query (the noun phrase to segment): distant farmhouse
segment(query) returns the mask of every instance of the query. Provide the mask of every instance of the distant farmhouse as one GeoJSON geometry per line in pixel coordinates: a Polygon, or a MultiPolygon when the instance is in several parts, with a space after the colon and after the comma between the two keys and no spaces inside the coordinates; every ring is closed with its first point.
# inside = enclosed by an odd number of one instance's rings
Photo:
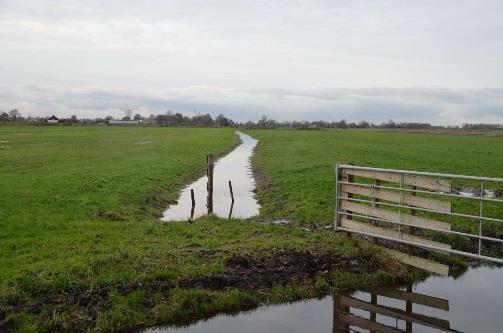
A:
{"type": "Polygon", "coordinates": [[[140,120],[110,120],[106,123],[109,125],[142,125],[144,121],[140,120]]]}
{"type": "Polygon", "coordinates": [[[59,119],[54,115],[51,116],[51,117],[47,119],[47,123],[53,124],[57,124],[59,121],[59,119]]]}

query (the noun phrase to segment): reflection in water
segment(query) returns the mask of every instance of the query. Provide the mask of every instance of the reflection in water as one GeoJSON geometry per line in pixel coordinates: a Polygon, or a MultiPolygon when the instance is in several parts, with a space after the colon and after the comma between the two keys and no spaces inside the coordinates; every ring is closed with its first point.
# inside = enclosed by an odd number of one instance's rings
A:
{"type": "Polygon", "coordinates": [[[403,288],[381,288],[363,292],[357,292],[348,296],[340,295],[276,306],[262,307],[254,311],[241,313],[235,316],[222,315],[182,328],[169,327],[148,329],[144,332],[153,333],[188,333],[235,332],[246,333],[269,332],[280,333],[313,332],[417,332],[498,332],[503,325],[503,295],[500,284],[503,277],[503,269],[487,267],[471,268],[459,278],[432,276],[416,285],[403,288]]]}
{"type": "Polygon", "coordinates": [[[449,309],[449,301],[447,300],[423,294],[412,292],[412,286],[408,286],[406,290],[387,288],[373,290],[369,292],[366,298],[370,297],[370,301],[365,301],[362,292],[357,296],[333,296],[333,333],[353,332],[357,328],[365,329],[371,332],[395,333],[400,332],[413,332],[414,325],[419,325],[426,328],[449,332],[458,332],[450,328],[450,321],[413,312],[413,304],[420,304],[434,309],[448,311],[449,309]],[[386,297],[392,299],[392,304],[387,304],[389,301],[378,302],[379,297],[386,297]],[[396,304],[397,300],[406,302],[403,310],[403,304],[396,304]]]}
{"type": "MultiPolygon", "coordinates": [[[[260,208],[254,196],[255,182],[251,172],[250,159],[252,155],[254,147],[257,145],[258,141],[243,133],[237,132],[242,142],[239,146],[230,153],[216,162],[214,168],[213,211],[217,216],[225,218],[249,218],[258,214],[260,208]],[[231,198],[228,182],[231,181],[234,195],[234,203],[231,198]]],[[[200,217],[207,213],[206,201],[207,191],[207,177],[205,176],[183,189],[177,204],[171,206],[163,213],[162,221],[185,221],[200,217]],[[191,188],[194,192],[195,206],[192,212],[191,188]]]]}

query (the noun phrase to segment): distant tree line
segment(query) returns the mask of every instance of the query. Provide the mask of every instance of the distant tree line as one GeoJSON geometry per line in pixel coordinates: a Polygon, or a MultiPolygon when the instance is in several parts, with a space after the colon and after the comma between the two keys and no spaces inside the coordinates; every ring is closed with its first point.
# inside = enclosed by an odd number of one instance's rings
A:
{"type": "Polygon", "coordinates": [[[465,124],[461,127],[464,129],[490,129],[488,130],[502,129],[503,127],[503,125],[495,124],[485,124],[479,123],[481,124],[465,124]]]}
{"type": "Polygon", "coordinates": [[[183,126],[206,127],[212,127],[216,126],[219,127],[236,126],[237,124],[233,120],[226,117],[222,114],[218,115],[214,120],[210,114],[198,114],[191,117],[182,115],[181,113],[176,113],[169,111],[165,114],[155,115],[151,115],[148,120],[152,121],[156,124],[162,126],[183,126]]]}
{"type": "Polygon", "coordinates": [[[7,112],[0,111],[0,121],[19,121],[23,119],[20,113],[17,109],[13,109],[7,112]]]}
{"type": "MultiPolygon", "coordinates": [[[[357,122],[348,122],[343,119],[339,121],[278,121],[271,119],[264,115],[257,121],[237,122],[221,114],[214,118],[209,114],[197,114],[193,116],[187,116],[178,112],[168,111],[163,114],[152,114],[146,117],[137,112],[134,116],[132,110],[128,109],[124,111],[124,116],[116,118],[112,116],[93,118],[78,118],[75,114],[68,118],[61,118],[57,121],[62,124],[105,124],[110,120],[134,120],[141,121],[146,125],[168,126],[205,127],[231,127],[254,128],[279,128],[312,129],[335,128],[343,129],[350,128],[359,128],[363,129],[370,128],[397,129],[465,129],[469,130],[476,129],[492,130],[503,129],[503,125],[499,124],[464,124],[461,126],[434,126],[429,123],[409,122],[396,122],[392,120],[378,124],[369,122],[365,120],[357,122]]],[[[0,122],[39,123],[45,123],[49,117],[22,117],[20,112],[16,108],[7,112],[0,111],[0,122]]]]}

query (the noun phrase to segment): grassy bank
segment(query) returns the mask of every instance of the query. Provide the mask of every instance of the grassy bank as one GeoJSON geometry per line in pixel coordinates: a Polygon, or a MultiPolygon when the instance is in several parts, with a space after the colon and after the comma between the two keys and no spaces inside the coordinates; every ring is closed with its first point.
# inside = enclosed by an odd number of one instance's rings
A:
{"type": "Polygon", "coordinates": [[[5,126],[0,129],[0,284],[0,331],[39,332],[70,331],[120,331],[157,323],[194,320],[219,311],[247,308],[260,304],[295,299],[327,292],[329,286],[342,289],[411,279],[411,273],[383,257],[378,252],[355,240],[349,241],[331,233],[313,233],[282,227],[213,219],[202,219],[194,223],[158,223],[160,211],[175,200],[180,187],[203,173],[206,154],[228,151],[237,141],[232,129],[73,127],[53,127],[5,126]]]}
{"type": "Polygon", "coordinates": [[[103,332],[126,331],[132,328],[164,323],[187,323],[219,312],[253,308],[259,304],[281,302],[325,294],[332,288],[343,290],[387,283],[410,281],[418,276],[381,256],[367,245],[328,233],[308,233],[303,230],[214,219],[203,219],[194,223],[162,225],[150,223],[133,235],[124,235],[123,244],[107,257],[101,260],[82,259],[85,266],[56,270],[49,267],[38,273],[53,276],[70,275],[71,280],[64,276],[63,285],[56,284],[53,278],[49,285],[35,274],[25,274],[23,283],[3,287],[3,306],[7,311],[7,316],[20,332],[86,331],[91,330],[103,332]],[[64,282],[71,282],[71,287],[64,282]]]}

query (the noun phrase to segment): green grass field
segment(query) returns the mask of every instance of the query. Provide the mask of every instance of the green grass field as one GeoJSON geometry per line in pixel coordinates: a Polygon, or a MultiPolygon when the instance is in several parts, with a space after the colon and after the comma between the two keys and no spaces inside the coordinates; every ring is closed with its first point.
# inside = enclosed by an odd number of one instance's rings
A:
{"type": "MultiPolygon", "coordinates": [[[[370,245],[327,232],[307,232],[301,229],[206,217],[193,223],[159,223],[160,213],[175,199],[183,185],[204,174],[205,154],[228,152],[237,142],[233,129],[87,127],[83,126],[36,127],[28,126],[0,126],[0,330],[26,332],[79,331],[98,331],[111,332],[161,323],[188,322],[216,312],[248,308],[264,303],[273,303],[326,293],[329,288],[355,288],[416,278],[418,273],[395,264],[370,245]]],[[[330,224],[334,215],[334,165],[340,163],[497,177],[503,177],[503,137],[495,135],[445,135],[355,130],[309,131],[275,130],[249,130],[250,134],[261,141],[253,161],[261,177],[258,181],[258,197],[263,205],[259,219],[287,218],[298,224],[330,224]]],[[[479,206],[456,201],[453,208],[474,213],[479,206]]],[[[473,228],[472,221],[452,220],[458,228],[473,228]]],[[[488,205],[487,210],[491,216],[503,216],[502,209],[488,205]]],[[[492,225],[492,231],[501,237],[502,228],[492,225]]]]}
{"type": "MultiPolygon", "coordinates": [[[[253,307],[261,303],[269,303],[326,293],[329,287],[357,288],[372,284],[407,280],[413,277],[410,273],[360,242],[329,233],[317,233],[277,226],[207,218],[191,223],[159,223],[158,218],[163,209],[176,198],[183,185],[203,174],[206,153],[225,153],[237,143],[232,129],[146,128],[124,128],[84,126],[56,127],[3,126],[0,132],[0,331],[37,332],[72,331],[119,331],[158,323],[194,320],[219,311],[253,307]]],[[[293,138],[304,133],[291,132],[293,138]]]]}
{"type": "Polygon", "coordinates": [[[0,127],[0,140],[8,147],[0,150],[0,190],[1,252],[0,277],[4,283],[13,283],[24,290],[45,292],[57,288],[70,288],[83,282],[88,284],[142,277],[132,263],[138,259],[133,257],[113,265],[106,265],[106,261],[126,255],[142,254],[131,239],[148,232],[148,227],[137,222],[153,221],[170,199],[176,198],[177,193],[188,174],[202,174],[201,163],[207,152],[215,153],[229,149],[235,140],[231,130],[200,130],[196,132],[183,129],[140,128],[136,129],[88,127],[0,127]],[[111,222],[106,214],[120,220],[111,222]]]}
{"type": "MultiPolygon", "coordinates": [[[[426,133],[394,132],[363,130],[296,131],[289,130],[250,130],[249,133],[261,141],[258,153],[254,158],[254,163],[260,171],[266,175],[267,182],[259,182],[258,196],[262,205],[262,214],[264,218],[289,219],[298,224],[329,224],[333,222],[335,203],[335,167],[336,163],[366,166],[503,178],[503,138],[502,133],[491,132],[479,135],[457,135],[426,133]]],[[[438,216],[427,213],[418,212],[417,214],[453,223],[453,230],[478,233],[478,221],[458,217],[438,216]]],[[[464,237],[433,233],[429,233],[432,238],[452,244],[458,250],[474,250],[475,242],[470,242],[464,237]]],[[[458,199],[451,199],[454,212],[479,215],[479,204],[476,200],[458,199]]],[[[484,222],[483,234],[489,236],[503,238],[503,225],[495,222],[484,222]]],[[[484,216],[503,218],[503,205],[498,203],[484,203],[484,216]]],[[[503,256],[503,247],[495,243],[485,244],[483,254],[503,256]]],[[[453,181],[453,186],[466,185],[480,186],[478,183],[453,181]]],[[[497,183],[496,188],[503,189],[503,183],[497,183]]]]}
{"type": "MultiPolygon", "coordinates": [[[[503,178],[503,137],[478,135],[444,135],[356,130],[310,131],[273,130],[250,130],[249,133],[261,141],[258,153],[255,157],[255,164],[262,168],[274,187],[261,194],[263,201],[262,214],[266,216],[287,217],[298,223],[330,223],[334,217],[335,189],[335,175],[334,171],[336,163],[378,167],[493,177],[503,178]]],[[[501,211],[492,211],[493,214],[503,215],[501,211]]],[[[478,209],[478,203],[475,207],[467,207],[478,209]]]]}

